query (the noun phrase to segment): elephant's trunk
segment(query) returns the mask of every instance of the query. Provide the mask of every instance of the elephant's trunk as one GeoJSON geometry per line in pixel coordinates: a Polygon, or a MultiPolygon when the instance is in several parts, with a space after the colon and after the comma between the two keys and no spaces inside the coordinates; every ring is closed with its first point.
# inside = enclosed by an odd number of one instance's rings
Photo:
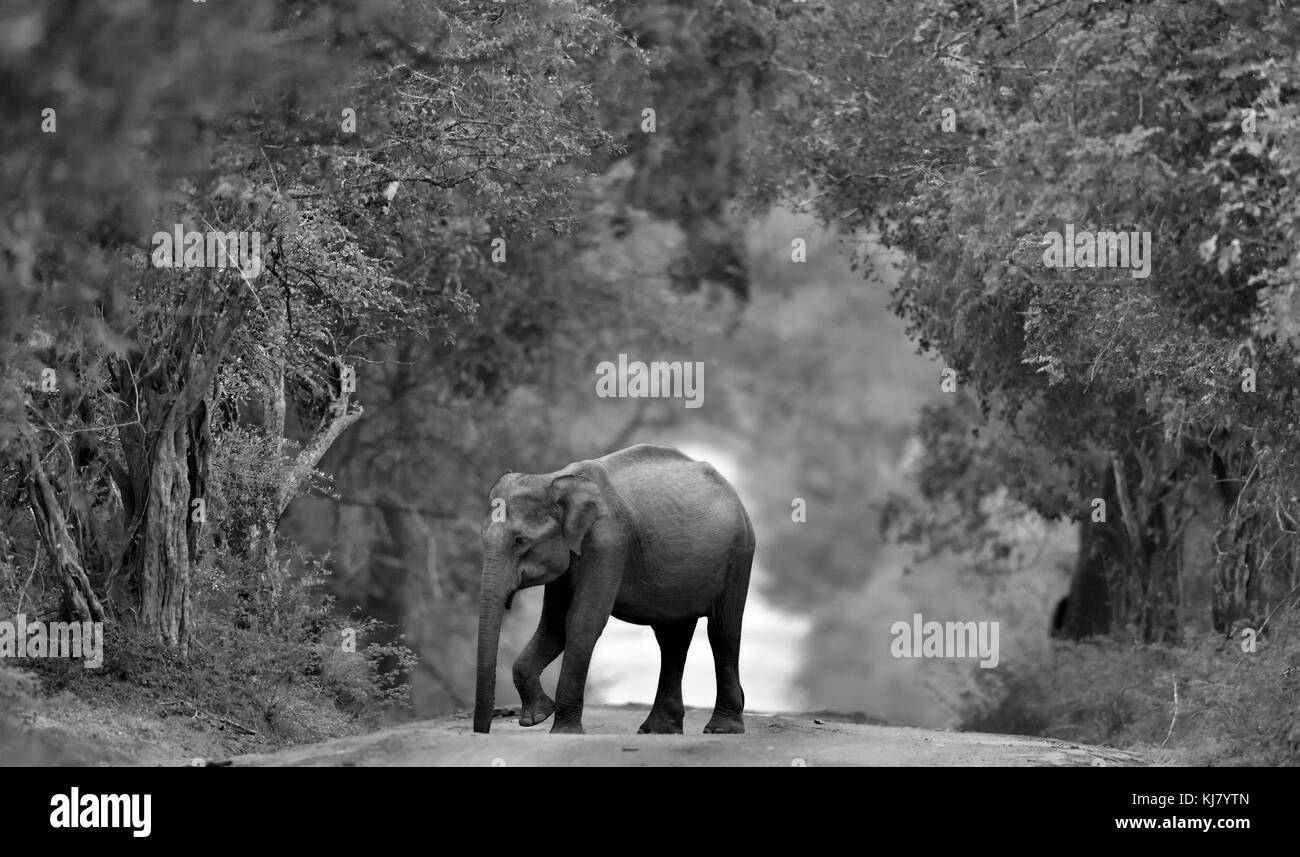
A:
{"type": "Polygon", "coordinates": [[[489,733],[493,715],[495,696],[497,653],[504,605],[509,592],[504,581],[499,564],[485,565],[480,598],[478,637],[477,674],[473,731],[480,733],[489,733]]]}

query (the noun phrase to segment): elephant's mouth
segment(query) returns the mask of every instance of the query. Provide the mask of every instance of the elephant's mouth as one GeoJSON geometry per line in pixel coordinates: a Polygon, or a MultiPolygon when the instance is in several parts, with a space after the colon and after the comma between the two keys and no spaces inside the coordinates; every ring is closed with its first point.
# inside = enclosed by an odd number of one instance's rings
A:
{"type": "Polygon", "coordinates": [[[512,606],[513,599],[518,590],[513,590],[507,594],[504,606],[506,610],[510,610],[512,606]]]}

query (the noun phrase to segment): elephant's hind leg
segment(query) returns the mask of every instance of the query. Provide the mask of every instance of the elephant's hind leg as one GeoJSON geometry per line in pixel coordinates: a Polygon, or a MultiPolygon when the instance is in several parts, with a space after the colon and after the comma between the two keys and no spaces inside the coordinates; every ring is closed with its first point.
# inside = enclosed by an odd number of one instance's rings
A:
{"type": "Polygon", "coordinates": [[[691,618],[677,622],[656,623],[653,627],[661,652],[661,668],[655,700],[647,719],[638,729],[638,733],[658,733],[681,734],[683,730],[684,708],[681,683],[688,650],[693,637],[697,619],[691,618]]]}
{"type": "Polygon", "coordinates": [[[715,707],[711,717],[704,729],[704,733],[743,733],[744,694],[739,679],[739,661],[742,620],[752,562],[752,548],[745,550],[737,549],[732,552],[727,572],[726,589],[708,614],[708,635],[714,659],[717,688],[715,707]]]}
{"type": "Polygon", "coordinates": [[[565,645],[565,621],[569,600],[568,591],[559,586],[549,584],[545,589],[541,616],[536,631],[515,662],[513,668],[513,679],[521,698],[520,725],[529,726],[540,724],[550,717],[555,707],[554,701],[545,693],[540,681],[540,674],[563,652],[565,645]]]}

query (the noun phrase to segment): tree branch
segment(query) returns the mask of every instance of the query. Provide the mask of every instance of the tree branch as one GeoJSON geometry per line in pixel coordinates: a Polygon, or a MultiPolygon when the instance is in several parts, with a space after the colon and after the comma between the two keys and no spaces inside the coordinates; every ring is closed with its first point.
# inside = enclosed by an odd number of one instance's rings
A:
{"type": "Polygon", "coordinates": [[[283,516],[289,505],[296,496],[303,484],[332,445],[344,431],[358,421],[364,413],[364,408],[359,404],[352,403],[350,391],[342,389],[332,403],[317,432],[307,445],[299,452],[279,488],[275,512],[277,521],[283,516]]]}

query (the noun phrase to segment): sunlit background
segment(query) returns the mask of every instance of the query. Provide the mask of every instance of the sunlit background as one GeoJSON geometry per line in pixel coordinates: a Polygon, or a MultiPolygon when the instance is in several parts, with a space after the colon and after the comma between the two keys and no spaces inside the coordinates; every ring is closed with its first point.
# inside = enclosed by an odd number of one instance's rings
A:
{"type": "MultiPolygon", "coordinates": [[[[706,406],[670,429],[640,431],[628,441],[669,444],[716,467],[736,488],[756,525],[757,547],[744,618],[740,674],[749,711],[838,711],[895,723],[939,727],[957,726],[979,678],[967,662],[893,658],[890,627],[918,612],[928,619],[999,621],[1002,663],[1015,662],[1046,644],[1046,616],[1066,585],[1066,566],[1072,547],[1069,527],[1008,515],[1002,525],[1019,548],[1006,589],[1015,597],[989,599],[987,587],[958,556],[917,557],[911,548],[883,538],[880,513],[892,495],[911,491],[921,447],[916,431],[922,408],[940,397],[940,366],[918,354],[888,302],[898,272],[868,241],[846,240],[799,215],[775,210],[748,227],[749,263],[757,295],[741,316],[736,346],[698,352],[719,361],[705,379],[706,406]],[[771,415],[750,425],[720,426],[705,421],[703,411],[713,407],[771,415]],[[808,241],[809,263],[783,265],[790,234],[808,241]],[[791,521],[791,500],[806,500],[807,521],[791,521]],[[850,264],[855,253],[873,275],[866,278],[850,264]]],[[[656,692],[660,654],[652,629],[610,619],[594,653],[589,671],[588,702],[650,705],[656,692]]],[[[697,625],[683,680],[684,702],[708,710],[715,702],[715,678],[705,619],[697,625]]],[[[499,668],[498,705],[517,698],[506,665],[535,623],[541,592],[525,591],[506,625],[512,631],[499,668]]],[[[590,406],[607,420],[595,434],[607,433],[630,403],[604,400],[590,406]]],[[[543,683],[554,688],[561,660],[545,671],[543,683]]]]}

